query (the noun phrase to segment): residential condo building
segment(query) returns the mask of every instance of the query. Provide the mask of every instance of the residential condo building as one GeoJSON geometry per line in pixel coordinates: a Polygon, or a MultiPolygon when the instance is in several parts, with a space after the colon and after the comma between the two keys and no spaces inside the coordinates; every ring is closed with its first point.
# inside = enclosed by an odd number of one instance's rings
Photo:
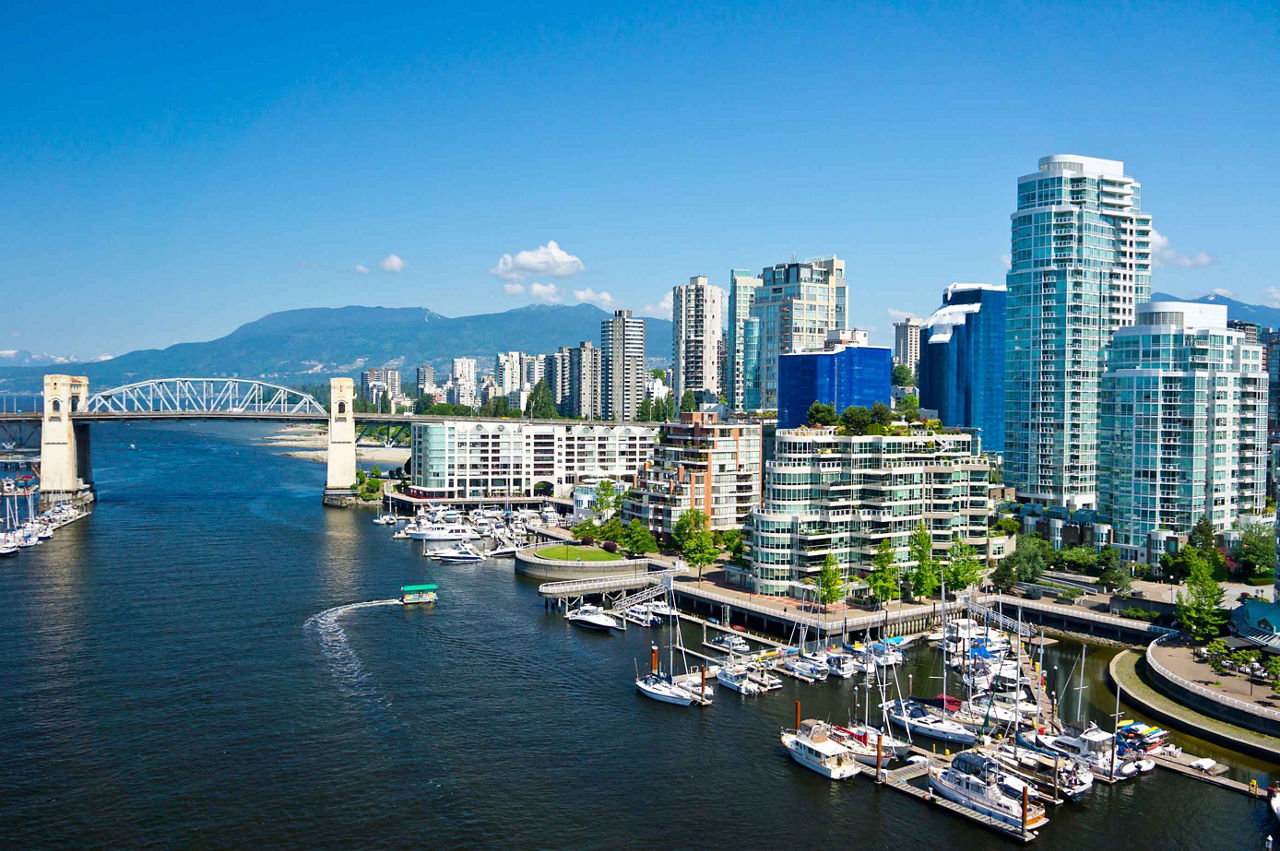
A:
{"type": "Polygon", "coordinates": [[[745,407],[749,409],[776,409],[778,405],[778,360],[782,354],[822,349],[827,332],[847,327],[847,289],[844,261],[832,256],[779,264],[762,270],[761,285],[755,291],[750,313],[756,324],[748,330],[744,325],[744,346],[752,346],[751,354],[744,356],[744,361],[749,361],[753,372],[752,386],[746,393],[745,407]]]}
{"type": "MultiPolygon", "coordinates": [[[[735,411],[744,410],[746,406],[746,391],[755,381],[754,358],[754,343],[748,347],[744,325],[751,320],[751,310],[756,292],[762,284],[761,278],[743,270],[732,270],[728,301],[725,337],[726,361],[724,388],[728,409],[735,411]],[[747,354],[749,350],[753,351],[751,362],[752,368],[749,373],[747,354]]],[[[753,330],[758,331],[758,322],[753,322],[753,330]]],[[[752,336],[758,341],[758,332],[752,336]]]]}
{"type": "Polygon", "coordinates": [[[763,460],[762,425],[719,421],[715,412],[682,412],[680,421],[663,424],[660,428],[651,463],[639,473],[634,494],[624,504],[624,522],[637,518],[656,534],[672,535],[679,518],[686,512],[696,509],[707,515],[711,530],[722,531],[742,529],[760,500],[763,460]]]}
{"type": "Polygon", "coordinates": [[[578,347],[568,350],[567,355],[568,376],[567,381],[567,393],[561,412],[566,416],[591,420],[601,420],[601,403],[603,394],[601,349],[594,346],[591,341],[582,341],[578,347]]]}
{"type": "Polygon", "coordinates": [[[894,339],[893,360],[895,365],[904,365],[909,367],[915,375],[918,371],[921,352],[921,330],[923,323],[920,318],[912,316],[893,323],[894,333],[894,339]]]}
{"type": "Polygon", "coordinates": [[[1073,509],[1097,507],[1097,456],[1099,395],[1104,349],[1116,329],[1133,324],[1136,306],[1150,299],[1151,285],[1150,216],[1141,210],[1140,184],[1125,174],[1123,162],[1070,155],[1042,157],[1038,171],[1018,178],[1017,209],[1012,215],[1011,266],[1007,275],[1004,479],[1029,501],[1073,509]]]}
{"type": "Polygon", "coordinates": [[[833,406],[838,413],[851,406],[872,407],[877,401],[889,406],[892,395],[892,351],[886,347],[872,347],[868,345],[868,332],[859,328],[828,332],[824,348],[820,351],[782,354],[779,359],[778,427],[784,429],[797,428],[805,425],[810,406],[815,402],[833,406]]]}
{"type": "Polygon", "coordinates": [[[450,396],[451,403],[474,407],[476,403],[477,389],[477,379],[476,360],[472,358],[453,358],[450,382],[452,386],[450,396]]]}
{"type": "Polygon", "coordinates": [[[973,438],[966,433],[934,431],[919,427],[906,434],[844,436],[833,428],[778,430],[775,457],[766,463],[763,502],[751,518],[751,566],[735,576],[737,581],[757,594],[780,595],[796,594],[798,585],[819,572],[828,555],[833,555],[844,578],[851,581],[868,572],[881,541],[888,539],[902,568],[914,566],[908,559],[908,539],[922,521],[930,532],[935,554],[943,558],[956,537],[975,547],[981,557],[988,555],[989,461],[974,453],[973,438]]]}
{"type": "Polygon", "coordinates": [[[1184,302],[1149,302],[1137,308],[1137,324],[1117,330],[1111,344],[1102,385],[1099,438],[1099,514],[1112,525],[1115,544],[1127,558],[1143,559],[1152,532],[1188,533],[1202,516],[1208,516],[1219,533],[1232,529],[1240,515],[1261,512],[1266,500],[1268,389],[1262,346],[1249,341],[1246,331],[1227,327],[1227,306],[1184,302]]]}
{"type": "Polygon", "coordinates": [[[605,478],[632,483],[637,473],[651,460],[657,428],[632,424],[572,423],[553,420],[494,420],[444,419],[413,423],[411,494],[422,498],[439,499],[542,495],[569,496],[577,482],[605,478]]]}
{"type": "Polygon", "coordinates": [[[677,399],[682,398],[685,390],[706,391],[718,396],[722,391],[720,357],[724,347],[723,332],[725,292],[718,287],[709,284],[705,276],[690,277],[690,284],[673,287],[673,390],[677,399]]]}
{"type": "Polygon", "coordinates": [[[633,318],[631,310],[617,310],[611,318],[601,321],[601,391],[600,414],[602,419],[622,421],[635,420],[645,392],[645,327],[643,318],[633,318]]]}

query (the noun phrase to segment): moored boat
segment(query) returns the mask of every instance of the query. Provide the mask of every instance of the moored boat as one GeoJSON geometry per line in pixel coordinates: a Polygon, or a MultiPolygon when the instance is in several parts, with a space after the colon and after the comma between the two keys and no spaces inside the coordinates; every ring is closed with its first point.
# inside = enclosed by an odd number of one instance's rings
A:
{"type": "Polygon", "coordinates": [[[716,680],[727,688],[745,695],[753,695],[761,693],[762,687],[752,676],[751,670],[746,665],[738,665],[730,666],[726,665],[720,668],[716,675],[716,680]]]}
{"type": "Polygon", "coordinates": [[[591,604],[585,604],[568,612],[565,618],[571,623],[583,627],[603,631],[621,629],[622,625],[613,617],[605,612],[601,607],[591,604]]]}
{"type": "Polygon", "coordinates": [[[902,727],[913,735],[918,734],[945,741],[969,745],[975,743],[976,739],[975,733],[958,723],[929,712],[925,707],[916,701],[899,699],[888,703],[883,706],[890,721],[902,727]]]}
{"type": "Polygon", "coordinates": [[[1043,806],[1028,803],[1024,806],[1023,801],[1007,793],[1000,785],[998,764],[993,760],[969,753],[957,754],[951,765],[946,767],[934,766],[929,768],[929,785],[934,792],[955,803],[1011,826],[1031,830],[1043,827],[1048,822],[1043,806]]]}
{"type": "Polygon", "coordinates": [[[848,748],[830,737],[828,725],[814,719],[803,720],[798,730],[783,730],[780,737],[782,743],[796,762],[830,779],[843,780],[853,777],[861,770],[858,762],[848,748]]]}

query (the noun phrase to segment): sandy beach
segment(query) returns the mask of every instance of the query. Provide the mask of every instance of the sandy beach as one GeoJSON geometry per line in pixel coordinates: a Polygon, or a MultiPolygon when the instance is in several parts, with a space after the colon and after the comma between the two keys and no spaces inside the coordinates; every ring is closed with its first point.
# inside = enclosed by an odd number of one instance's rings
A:
{"type": "MultiPolygon", "coordinates": [[[[281,450],[280,454],[321,463],[327,462],[327,427],[311,424],[292,424],[283,427],[279,432],[262,438],[262,445],[281,450]]],[[[357,460],[392,468],[402,466],[410,456],[409,448],[388,448],[380,444],[357,444],[357,460]]]]}

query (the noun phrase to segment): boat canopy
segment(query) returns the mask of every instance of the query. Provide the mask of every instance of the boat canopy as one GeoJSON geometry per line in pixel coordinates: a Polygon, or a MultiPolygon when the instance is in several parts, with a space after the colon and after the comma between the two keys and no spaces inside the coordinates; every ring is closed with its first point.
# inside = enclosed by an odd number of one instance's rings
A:
{"type": "Polygon", "coordinates": [[[437,590],[438,586],[431,584],[426,585],[417,585],[403,586],[400,590],[403,592],[408,592],[431,591],[437,590]]]}

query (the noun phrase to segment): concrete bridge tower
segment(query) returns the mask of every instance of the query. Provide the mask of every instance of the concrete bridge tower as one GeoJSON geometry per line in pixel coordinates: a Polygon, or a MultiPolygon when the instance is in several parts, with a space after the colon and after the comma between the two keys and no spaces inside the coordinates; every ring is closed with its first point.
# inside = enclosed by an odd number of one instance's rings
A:
{"type": "Polygon", "coordinates": [[[40,486],[42,502],[79,496],[84,492],[91,493],[92,478],[89,427],[87,423],[76,424],[72,419],[73,412],[85,409],[88,397],[88,377],[55,374],[44,376],[44,403],[41,434],[40,486]]]}
{"type": "Polygon", "coordinates": [[[352,497],[350,490],[356,483],[356,444],[354,410],[354,380],[343,377],[330,379],[330,393],[326,493],[326,501],[344,505],[345,501],[330,497],[329,491],[346,491],[348,499],[352,497]]]}

